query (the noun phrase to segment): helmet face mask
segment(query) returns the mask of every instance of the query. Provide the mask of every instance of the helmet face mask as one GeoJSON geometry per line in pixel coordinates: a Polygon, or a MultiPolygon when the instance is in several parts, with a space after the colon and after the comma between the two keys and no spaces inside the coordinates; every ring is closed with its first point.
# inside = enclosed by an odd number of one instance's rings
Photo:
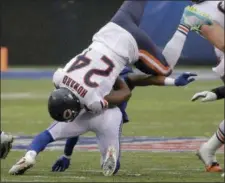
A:
{"type": "Polygon", "coordinates": [[[79,112],[74,110],[68,109],[66,109],[63,113],[63,117],[65,122],[72,122],[79,114],[79,112]]]}
{"type": "Polygon", "coordinates": [[[79,114],[81,110],[81,107],[79,99],[68,89],[66,88],[61,88],[54,90],[51,94],[48,101],[48,110],[51,117],[55,120],[59,122],[70,122],[74,120],[79,114]]]}

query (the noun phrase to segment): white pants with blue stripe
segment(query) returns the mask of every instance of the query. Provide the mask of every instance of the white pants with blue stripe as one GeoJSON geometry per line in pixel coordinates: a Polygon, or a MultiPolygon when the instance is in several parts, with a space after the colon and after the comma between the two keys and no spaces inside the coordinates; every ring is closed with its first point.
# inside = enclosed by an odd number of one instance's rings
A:
{"type": "Polygon", "coordinates": [[[94,132],[96,135],[97,140],[102,157],[101,158],[101,164],[103,160],[104,160],[109,146],[113,146],[116,148],[117,152],[117,160],[119,160],[120,156],[120,140],[122,124],[122,115],[119,109],[120,108],[115,107],[117,108],[108,109],[99,115],[95,115],[88,112],[82,111],[81,112],[77,118],[72,122],[67,123],[59,122],[55,121],[48,129],[48,130],[52,136],[55,141],[69,138],[82,135],[88,132],[94,132]]]}

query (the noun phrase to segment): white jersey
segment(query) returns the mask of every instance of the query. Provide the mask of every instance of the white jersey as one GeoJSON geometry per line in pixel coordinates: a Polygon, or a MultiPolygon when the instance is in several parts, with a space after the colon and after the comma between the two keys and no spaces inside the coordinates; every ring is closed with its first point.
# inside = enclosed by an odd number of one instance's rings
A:
{"type": "Polygon", "coordinates": [[[63,69],[58,69],[55,73],[53,77],[53,83],[58,87],[66,87],[76,95],[79,99],[81,103],[87,106],[91,104],[96,101],[100,101],[111,91],[116,79],[124,67],[123,65],[113,60],[113,57],[109,54],[106,56],[93,49],[86,49],[82,54],[75,57],[69,61],[63,69]]]}
{"type": "Polygon", "coordinates": [[[63,69],[58,69],[55,73],[53,77],[53,83],[58,87],[65,87],[72,91],[79,99],[82,104],[88,106],[96,101],[102,100],[111,91],[116,79],[125,66],[128,64],[138,60],[138,48],[136,42],[130,33],[114,23],[110,23],[105,26],[98,32],[93,36],[93,41],[89,48],[83,51],[83,53],[75,57],[69,61],[63,69]]]}
{"type": "Polygon", "coordinates": [[[96,33],[93,37],[93,44],[90,46],[96,49],[102,53],[105,54],[103,50],[102,51],[102,47],[105,47],[109,49],[115,53],[113,54],[115,54],[121,58],[120,60],[124,65],[131,64],[132,64],[138,60],[139,56],[139,52],[138,47],[136,41],[132,35],[127,31],[118,25],[112,22],[110,22],[107,24],[96,33]]]}

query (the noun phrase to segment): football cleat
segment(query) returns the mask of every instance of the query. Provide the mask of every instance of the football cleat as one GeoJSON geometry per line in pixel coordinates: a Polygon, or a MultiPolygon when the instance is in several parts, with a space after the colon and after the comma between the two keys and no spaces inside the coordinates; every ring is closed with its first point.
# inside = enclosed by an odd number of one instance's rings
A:
{"type": "Polygon", "coordinates": [[[210,166],[205,165],[207,166],[205,167],[207,172],[222,172],[223,171],[219,164],[217,162],[213,162],[210,166]]]}
{"type": "Polygon", "coordinates": [[[212,25],[212,21],[210,16],[207,14],[203,12],[200,12],[199,10],[192,6],[187,6],[184,11],[180,24],[184,25],[193,31],[199,32],[200,31],[200,27],[205,24],[208,25],[212,25]]]}
{"type": "Polygon", "coordinates": [[[1,144],[0,151],[1,149],[0,153],[0,157],[1,159],[5,159],[10,151],[12,147],[12,144],[14,139],[12,135],[7,134],[3,132],[1,134],[1,144]]]}
{"type": "Polygon", "coordinates": [[[103,171],[103,175],[106,176],[111,176],[113,175],[115,171],[117,166],[116,149],[112,146],[108,148],[105,160],[104,161],[102,167],[103,171]]]}
{"type": "Polygon", "coordinates": [[[198,156],[201,161],[205,164],[205,168],[207,172],[222,172],[222,168],[220,166],[217,162],[215,154],[211,153],[208,148],[207,148],[205,144],[203,144],[198,151],[196,155],[198,156]]]}
{"type": "Polygon", "coordinates": [[[12,167],[9,171],[9,174],[14,175],[23,175],[25,172],[26,171],[31,168],[33,167],[36,162],[35,159],[30,156],[26,156],[22,158],[14,165],[12,167]]]}

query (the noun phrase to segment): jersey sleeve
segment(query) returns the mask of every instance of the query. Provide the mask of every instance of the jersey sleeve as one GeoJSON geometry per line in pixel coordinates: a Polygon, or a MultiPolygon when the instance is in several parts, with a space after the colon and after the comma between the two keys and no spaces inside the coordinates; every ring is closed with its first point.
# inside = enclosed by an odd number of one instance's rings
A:
{"type": "Polygon", "coordinates": [[[52,81],[54,85],[56,88],[60,87],[60,83],[61,83],[65,74],[64,73],[63,69],[62,68],[58,68],[53,75],[53,77],[52,81]]]}
{"type": "Polygon", "coordinates": [[[225,98],[225,86],[221,86],[221,87],[216,88],[211,91],[217,95],[217,99],[219,100],[220,99],[225,98]]]}

